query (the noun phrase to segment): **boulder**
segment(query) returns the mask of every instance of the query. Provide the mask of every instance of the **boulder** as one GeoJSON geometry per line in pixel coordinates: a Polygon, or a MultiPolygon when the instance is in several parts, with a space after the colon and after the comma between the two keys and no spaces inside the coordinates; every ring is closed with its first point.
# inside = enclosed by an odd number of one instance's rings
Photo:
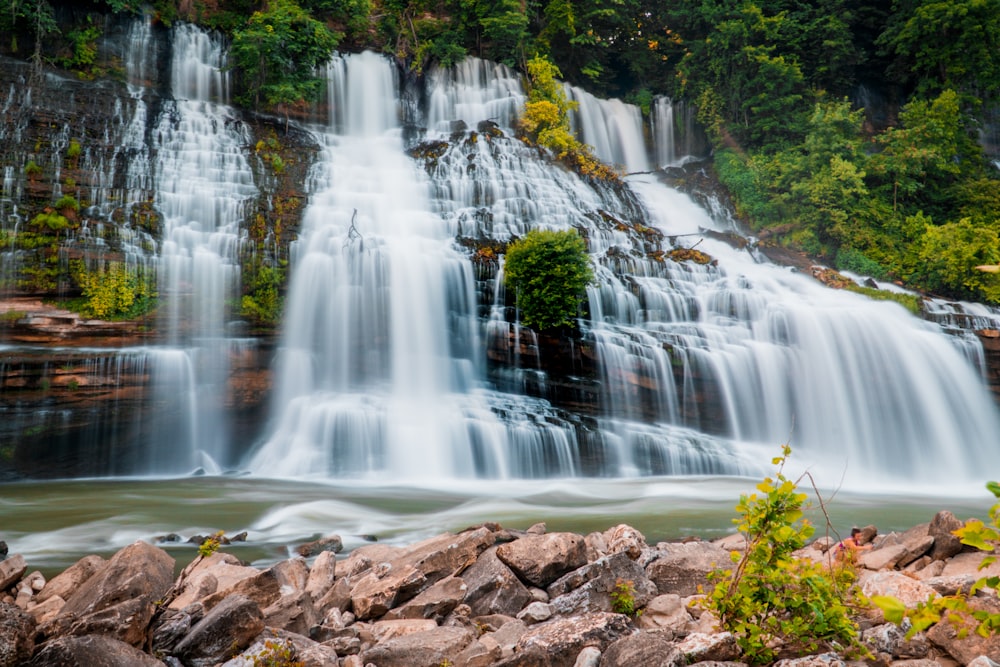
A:
{"type": "Polygon", "coordinates": [[[673,593],[683,597],[699,593],[699,586],[708,587],[707,574],[720,567],[729,567],[731,563],[729,552],[711,543],[696,541],[685,543],[661,543],[656,546],[656,558],[646,566],[647,576],[656,586],[660,594],[673,593]]]}
{"type": "Polygon", "coordinates": [[[923,633],[919,633],[910,639],[906,639],[906,631],[896,624],[892,623],[887,623],[863,630],[860,639],[874,654],[886,654],[894,658],[926,658],[929,652],[929,647],[927,639],[923,633]]]}
{"type": "Polygon", "coordinates": [[[164,667],[162,662],[128,644],[103,635],[90,635],[88,636],[65,636],[48,641],[27,665],[31,667],[164,667]]]}
{"type": "Polygon", "coordinates": [[[510,543],[502,544],[497,548],[496,554],[519,578],[535,586],[545,588],[561,576],[586,564],[586,544],[581,536],[571,533],[552,533],[543,535],[527,535],[510,543]]]}
{"type": "Polygon", "coordinates": [[[551,604],[536,601],[529,604],[522,611],[517,614],[517,619],[522,621],[528,625],[536,624],[547,620],[552,617],[554,609],[551,604]]]}
{"type": "Polygon", "coordinates": [[[44,636],[107,634],[125,643],[136,645],[141,644],[155,608],[155,602],[162,599],[172,586],[174,559],[161,549],[140,541],[118,551],[107,563],[80,585],[62,607],[58,614],[39,628],[39,633],[44,636]]]}
{"type": "Polygon", "coordinates": [[[38,603],[44,602],[55,595],[67,601],[90,577],[106,565],[107,561],[99,556],[95,555],[90,555],[82,558],[62,572],[50,579],[34,599],[38,603]]]}
{"type": "Polygon", "coordinates": [[[339,664],[337,654],[333,648],[318,643],[304,636],[268,627],[252,645],[235,657],[222,664],[222,667],[257,667],[265,665],[296,665],[302,667],[335,667],[339,664]]]}
{"type": "MultiPolygon", "coordinates": [[[[1000,661],[1000,634],[993,634],[988,637],[983,637],[969,629],[975,627],[975,622],[964,613],[960,613],[961,620],[957,622],[947,619],[940,621],[926,631],[927,638],[961,663],[967,665],[976,658],[983,656],[995,661],[1000,661]]],[[[973,609],[980,608],[991,613],[1000,613],[1000,602],[995,598],[972,598],[968,602],[973,609]]]]}
{"type": "Polygon", "coordinates": [[[305,591],[309,575],[309,567],[302,558],[292,558],[278,562],[269,568],[278,582],[282,596],[305,591]]]}
{"type": "Polygon", "coordinates": [[[242,651],[252,644],[265,627],[263,614],[255,601],[243,595],[234,594],[223,599],[192,627],[190,631],[176,646],[173,653],[184,663],[185,667],[211,667],[230,658],[233,654],[242,651]]]}
{"type": "Polygon", "coordinates": [[[1000,558],[985,568],[980,569],[980,564],[987,553],[979,551],[974,552],[963,552],[946,561],[940,576],[947,577],[958,575],[969,575],[977,579],[988,576],[1000,576],[1000,558]]]}
{"type": "Polygon", "coordinates": [[[325,552],[336,554],[343,550],[342,538],[338,535],[330,535],[301,545],[296,548],[296,553],[303,558],[309,558],[325,552]]]}
{"type": "Polygon", "coordinates": [[[429,619],[406,619],[402,620],[385,620],[376,622],[371,625],[371,634],[375,642],[382,642],[390,639],[420,632],[426,632],[434,629],[438,627],[437,623],[429,619]]]}
{"type": "Polygon", "coordinates": [[[682,652],[674,645],[670,636],[660,632],[641,632],[625,636],[614,642],[604,650],[599,663],[600,667],[618,667],[624,665],[641,665],[645,667],[682,667],[688,664],[682,652]]]}
{"type": "Polygon", "coordinates": [[[260,574],[260,569],[242,565],[238,559],[230,554],[217,551],[209,557],[194,561],[185,568],[178,579],[176,594],[168,606],[172,609],[181,609],[210,595],[219,591],[226,591],[240,581],[260,574]]]}
{"type": "Polygon", "coordinates": [[[458,606],[464,599],[468,591],[468,587],[462,578],[451,576],[436,583],[416,596],[411,600],[387,612],[384,617],[388,619],[433,619],[440,622],[458,606]]]}
{"type": "Polygon", "coordinates": [[[182,610],[165,610],[163,614],[159,616],[157,624],[153,627],[152,642],[153,651],[160,654],[171,653],[178,642],[188,634],[192,626],[203,618],[204,612],[202,605],[196,603],[182,610]]]}
{"type": "Polygon", "coordinates": [[[30,659],[35,647],[34,637],[36,625],[35,619],[15,605],[0,602],[0,667],[18,667],[26,663],[30,659]]]}
{"type": "Polygon", "coordinates": [[[953,532],[963,527],[963,522],[956,517],[951,511],[941,511],[936,514],[928,526],[928,535],[935,539],[929,555],[934,560],[945,560],[959,554],[963,548],[961,541],[953,532]]]}
{"type": "Polygon", "coordinates": [[[640,628],[646,630],[655,630],[670,638],[683,637],[693,631],[694,620],[683,602],[681,597],[675,594],[665,594],[653,598],[645,607],[642,614],[638,619],[637,623],[640,628]]]}
{"type": "Polygon", "coordinates": [[[16,554],[0,562],[0,592],[5,591],[18,582],[28,569],[24,557],[20,554],[16,554]]]}
{"type": "Polygon", "coordinates": [[[847,667],[847,663],[839,656],[833,653],[825,653],[815,655],[783,659],[774,663],[774,667],[847,667]]]}
{"type": "Polygon", "coordinates": [[[48,622],[57,616],[65,604],[65,600],[59,596],[50,596],[42,602],[29,606],[27,611],[35,620],[37,624],[41,625],[48,622]]]}
{"type": "Polygon", "coordinates": [[[336,554],[332,551],[322,551],[310,567],[305,589],[309,593],[313,600],[319,600],[334,586],[336,579],[336,554]]]}
{"type": "Polygon", "coordinates": [[[740,654],[740,650],[737,644],[735,636],[728,632],[721,632],[712,634],[698,633],[692,633],[676,644],[676,648],[682,653],[689,664],[705,661],[728,661],[735,660],[740,654]]]}
{"type": "Polygon", "coordinates": [[[383,563],[367,572],[355,581],[352,580],[351,591],[351,604],[357,619],[362,620],[380,617],[395,606],[398,601],[407,600],[423,589],[427,580],[423,573],[409,563],[400,563],[395,566],[390,563],[383,563]]]}
{"type": "Polygon", "coordinates": [[[278,577],[279,571],[272,567],[263,571],[259,571],[254,568],[247,568],[254,573],[250,576],[238,579],[235,583],[227,587],[221,587],[215,592],[199,600],[207,612],[227,598],[234,595],[243,596],[248,598],[255,602],[260,609],[266,608],[278,601],[281,596],[281,584],[278,577]]]}
{"type": "Polygon", "coordinates": [[[438,667],[449,662],[473,642],[475,634],[467,628],[453,627],[438,627],[432,630],[403,635],[380,643],[365,651],[360,656],[362,664],[372,663],[381,667],[438,667]]]}
{"type": "Polygon", "coordinates": [[[521,636],[514,654],[497,664],[506,667],[526,667],[530,665],[546,665],[550,667],[572,667],[580,651],[587,646],[594,646],[602,651],[611,644],[632,631],[628,618],[620,614],[600,612],[568,618],[560,618],[532,626],[521,636]]]}
{"type": "Polygon", "coordinates": [[[625,552],[618,552],[581,567],[565,575],[548,587],[548,592],[552,606],[558,614],[565,615],[584,612],[613,611],[614,601],[613,596],[620,586],[630,588],[635,611],[642,608],[657,595],[657,586],[647,578],[645,570],[625,552]]]}
{"type": "Polygon", "coordinates": [[[304,591],[298,591],[283,596],[278,600],[263,610],[264,617],[266,626],[280,629],[301,635],[306,636],[312,627],[317,625],[321,619],[310,595],[304,591]]]}
{"type": "Polygon", "coordinates": [[[460,653],[456,657],[455,664],[467,667],[492,667],[502,656],[501,650],[495,642],[475,640],[460,653]]]}
{"type": "Polygon", "coordinates": [[[626,524],[621,524],[604,532],[603,536],[606,546],[608,555],[619,553],[625,553],[630,559],[635,560],[641,556],[643,549],[647,548],[645,537],[640,531],[626,524]]]}
{"type": "MultiPolygon", "coordinates": [[[[930,595],[934,594],[934,590],[925,584],[901,573],[893,571],[872,572],[862,571],[859,574],[859,583],[862,593],[869,598],[878,595],[892,596],[898,599],[908,608],[914,608],[918,603],[926,602],[930,595]]],[[[877,621],[884,622],[882,611],[874,608],[873,613],[877,621]]]]}
{"type": "Polygon", "coordinates": [[[473,615],[480,616],[492,614],[502,614],[508,616],[514,616],[533,599],[530,592],[505,563],[499,559],[496,553],[498,547],[493,547],[483,552],[475,563],[462,573],[462,578],[466,585],[467,591],[463,602],[471,607],[473,615]]]}

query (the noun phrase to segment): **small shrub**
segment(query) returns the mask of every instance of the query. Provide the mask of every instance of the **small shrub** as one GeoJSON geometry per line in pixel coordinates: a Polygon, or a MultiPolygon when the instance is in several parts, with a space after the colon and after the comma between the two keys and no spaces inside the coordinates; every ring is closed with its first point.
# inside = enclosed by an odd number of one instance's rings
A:
{"type": "Polygon", "coordinates": [[[515,293],[517,305],[521,313],[521,321],[527,326],[540,330],[572,325],[578,313],[586,286],[593,277],[585,242],[574,230],[557,231],[532,230],[526,236],[510,245],[506,252],[505,285],[515,293]]]}
{"type": "Polygon", "coordinates": [[[25,174],[29,179],[34,180],[41,176],[43,172],[41,166],[37,164],[34,160],[30,160],[25,167],[25,174]]]}
{"type": "Polygon", "coordinates": [[[733,634],[744,653],[744,659],[752,664],[769,664],[783,651],[795,655],[806,655],[829,645],[861,652],[857,626],[849,615],[849,603],[861,604],[853,588],[854,572],[848,567],[831,567],[794,558],[793,552],[802,547],[813,532],[812,526],[802,518],[806,494],[798,491],[797,484],[783,475],[783,467],[791,450],[786,444],[781,455],[772,460],[778,468],[774,479],[766,478],[757,487],[760,494],[742,495],[736,509],[741,516],[734,521],[747,540],[746,552],[732,552],[733,569],[714,571],[709,577],[716,585],[704,604],[719,617],[722,627],[733,634]]]}
{"type": "Polygon", "coordinates": [[[283,643],[276,640],[267,639],[264,643],[264,649],[253,658],[252,667],[305,667],[303,662],[294,660],[295,656],[295,650],[290,640],[283,643]]]}
{"type": "Polygon", "coordinates": [[[634,581],[628,580],[623,580],[619,579],[616,583],[614,590],[610,594],[612,602],[612,612],[622,614],[632,617],[636,616],[639,612],[636,608],[634,581]]]}
{"type": "Polygon", "coordinates": [[[208,558],[220,548],[224,534],[224,531],[218,531],[212,536],[205,538],[199,546],[198,549],[199,556],[203,558],[208,558]]]}

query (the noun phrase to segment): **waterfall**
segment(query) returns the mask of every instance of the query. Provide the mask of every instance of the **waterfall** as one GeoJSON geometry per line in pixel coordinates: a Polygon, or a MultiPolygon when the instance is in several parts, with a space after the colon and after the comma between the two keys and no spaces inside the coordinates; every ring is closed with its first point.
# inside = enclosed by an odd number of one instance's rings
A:
{"type": "Polygon", "coordinates": [[[172,32],[171,90],[173,99],[165,102],[154,133],[156,138],[155,205],[161,216],[163,231],[159,261],[160,324],[172,349],[158,351],[154,356],[156,391],[160,401],[175,407],[181,417],[163,416],[162,440],[154,446],[165,450],[150,472],[186,471],[198,464],[212,469],[229,455],[228,437],[221,417],[232,341],[225,334],[230,302],[238,296],[240,227],[248,202],[258,193],[245,152],[251,143],[248,131],[229,106],[225,55],[220,39],[190,24],[176,23],[172,32]]]}
{"type": "MultiPolygon", "coordinates": [[[[968,348],[970,340],[946,335],[940,325],[915,318],[897,306],[830,289],[709,237],[717,223],[686,196],[659,183],[653,173],[629,176],[622,191],[594,186],[539,159],[535,152],[512,138],[510,109],[524,98],[508,70],[474,61],[428,75],[425,142],[453,141],[421,170],[405,155],[399,122],[400,94],[389,62],[371,54],[336,59],[329,68],[331,123],[316,131],[325,151],[316,167],[301,240],[296,244],[271,434],[249,460],[249,469],[261,475],[334,477],[365,476],[403,480],[609,476],[754,474],[787,441],[818,477],[833,485],[845,474],[847,487],[977,479],[1000,423],[968,348]],[[535,228],[584,230],[598,277],[589,294],[589,320],[581,322],[598,355],[598,417],[591,423],[519,392],[529,383],[544,397],[545,376],[528,364],[494,386],[486,382],[480,350],[512,336],[531,341],[503,316],[502,274],[495,277],[490,315],[477,324],[472,267],[451,241],[456,237],[507,242],[535,228]],[[669,260],[638,247],[623,225],[606,223],[609,218],[659,229],[664,235],[661,252],[697,246],[716,261],[706,264],[669,260]],[[476,132],[487,118],[503,132],[476,132]]],[[[603,158],[636,172],[648,169],[637,108],[572,90],[582,137],[603,158]]]]}

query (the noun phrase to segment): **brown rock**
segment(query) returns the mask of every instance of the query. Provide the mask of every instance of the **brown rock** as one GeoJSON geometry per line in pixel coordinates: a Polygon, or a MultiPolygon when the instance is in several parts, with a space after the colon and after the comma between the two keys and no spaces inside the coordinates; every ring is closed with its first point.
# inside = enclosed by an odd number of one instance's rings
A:
{"type": "MultiPolygon", "coordinates": [[[[146,633],[155,611],[155,605],[144,596],[119,603],[82,616],[67,627],[63,625],[47,626],[60,628],[58,634],[78,636],[95,635],[105,635],[130,645],[139,647],[145,641],[146,633]]],[[[74,618],[70,616],[63,619],[74,618]]]]}
{"type": "Polygon", "coordinates": [[[28,569],[24,557],[20,554],[16,554],[4,560],[0,561],[0,592],[5,591],[18,582],[28,569]]]}
{"type": "Polygon", "coordinates": [[[62,572],[49,580],[35,598],[36,602],[40,603],[54,596],[67,600],[95,573],[106,565],[106,561],[98,555],[90,555],[82,558],[62,572]]]}
{"type": "Polygon", "coordinates": [[[140,541],[120,550],[99,570],[86,580],[67,601],[58,618],[72,616],[81,617],[124,602],[139,599],[152,603],[162,598],[172,586],[174,559],[161,549],[140,541]]]}
{"type": "Polygon", "coordinates": [[[624,552],[618,552],[581,567],[557,580],[548,589],[551,604],[558,614],[567,615],[586,612],[613,611],[614,597],[620,585],[630,591],[635,611],[639,610],[657,595],[657,587],[647,577],[644,569],[624,552]]]}
{"type": "MultiPolygon", "coordinates": [[[[944,620],[927,629],[926,636],[934,644],[940,647],[961,663],[967,665],[979,656],[985,656],[995,661],[1000,661],[1000,635],[995,635],[985,638],[974,632],[962,632],[963,624],[944,620]]],[[[970,621],[964,628],[974,627],[974,623],[970,621]]],[[[973,599],[970,604],[976,604],[979,600],[973,599]]],[[[990,612],[997,613],[998,609],[994,608],[990,612]]]]}
{"type": "Polygon", "coordinates": [[[270,665],[289,664],[289,661],[281,662],[278,656],[289,655],[292,662],[303,667],[336,667],[339,663],[336,651],[331,647],[322,645],[302,635],[272,628],[267,628],[252,645],[237,656],[223,664],[222,667],[250,667],[256,665],[270,665]]]}
{"type": "Polygon", "coordinates": [[[395,606],[398,601],[405,600],[413,596],[423,588],[426,582],[424,574],[408,563],[400,563],[397,567],[385,562],[360,577],[351,587],[351,601],[354,612],[359,620],[363,620],[380,617],[395,606]]]}
{"type": "Polygon", "coordinates": [[[391,610],[385,614],[385,619],[433,619],[440,622],[464,600],[468,589],[462,578],[456,577],[447,577],[428,588],[409,601],[391,610]]]}
{"type": "Polygon", "coordinates": [[[432,620],[426,619],[405,619],[403,620],[385,620],[376,622],[371,625],[371,633],[376,643],[419,632],[426,632],[434,629],[438,627],[437,623],[432,620]]]}
{"type": "Polygon", "coordinates": [[[307,636],[311,628],[317,625],[321,619],[310,595],[304,591],[283,595],[280,599],[263,610],[264,617],[266,626],[283,630],[301,635],[307,636]]]}
{"type": "Polygon", "coordinates": [[[694,620],[683,602],[681,597],[675,594],[665,594],[656,597],[647,604],[637,622],[639,627],[645,630],[656,630],[669,637],[683,637],[693,630],[694,620]]]}
{"type": "Polygon", "coordinates": [[[175,648],[174,653],[187,667],[210,667],[227,659],[251,645],[265,627],[262,613],[257,603],[244,595],[234,594],[222,600],[201,619],[175,648]]]}
{"type": "Polygon", "coordinates": [[[65,603],[65,602],[60,596],[51,596],[42,602],[29,607],[28,612],[35,620],[39,625],[43,624],[51,620],[58,615],[65,603]]]}
{"type": "Polygon", "coordinates": [[[230,586],[220,590],[200,600],[206,611],[210,611],[215,606],[227,598],[233,595],[245,596],[252,600],[262,609],[274,604],[281,596],[281,589],[276,572],[273,568],[261,572],[249,567],[254,572],[252,576],[240,579],[230,586]]]}
{"type": "Polygon", "coordinates": [[[28,664],[31,667],[164,667],[162,662],[134,647],[110,637],[99,635],[60,637],[47,642],[28,664]]]}
{"type": "Polygon", "coordinates": [[[321,553],[326,552],[338,553],[343,550],[342,538],[338,535],[330,535],[301,545],[296,548],[296,553],[303,558],[309,558],[321,553]]]}
{"type": "MultiPolygon", "coordinates": [[[[859,576],[859,583],[862,593],[869,598],[876,595],[885,595],[897,598],[908,608],[914,608],[918,603],[926,602],[929,597],[934,594],[934,590],[925,584],[901,573],[893,571],[884,571],[874,572],[860,571],[859,576]]],[[[874,616],[881,622],[885,622],[881,610],[873,610],[874,616]]]]}
{"type": "Polygon", "coordinates": [[[952,533],[963,527],[963,522],[956,517],[952,512],[942,511],[937,513],[928,526],[928,534],[935,539],[930,555],[933,560],[946,560],[962,552],[963,546],[959,538],[952,533]]]}
{"type": "Polygon", "coordinates": [[[640,531],[626,524],[621,524],[606,531],[603,535],[607,548],[607,555],[624,552],[634,561],[641,556],[643,549],[647,548],[645,537],[640,531]]]}
{"type": "Polygon", "coordinates": [[[314,600],[320,600],[332,587],[336,580],[336,554],[331,551],[323,551],[315,560],[310,568],[305,589],[314,600]]]}
{"type": "Polygon", "coordinates": [[[545,588],[562,575],[586,564],[586,546],[582,537],[572,533],[551,533],[543,535],[527,535],[512,542],[500,545],[497,549],[497,557],[507,565],[518,577],[534,586],[545,588]]]}

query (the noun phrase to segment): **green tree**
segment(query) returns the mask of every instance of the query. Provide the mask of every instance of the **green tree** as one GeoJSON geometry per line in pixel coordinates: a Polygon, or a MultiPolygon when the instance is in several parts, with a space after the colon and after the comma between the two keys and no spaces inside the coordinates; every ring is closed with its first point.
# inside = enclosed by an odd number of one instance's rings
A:
{"type": "Polygon", "coordinates": [[[232,67],[240,73],[244,92],[237,98],[241,103],[258,108],[277,108],[288,107],[315,99],[321,91],[322,81],[315,73],[316,68],[329,59],[338,42],[338,37],[292,0],[271,0],[266,11],[254,11],[244,27],[234,31],[230,54],[232,67]]]}
{"type": "Polygon", "coordinates": [[[538,330],[545,330],[563,326],[572,326],[580,308],[586,287],[593,277],[585,242],[574,230],[557,231],[543,230],[532,230],[521,239],[511,244],[507,249],[505,263],[505,286],[514,293],[523,324],[538,330]]]}
{"type": "Polygon", "coordinates": [[[976,266],[995,265],[1000,261],[1000,239],[995,224],[990,226],[976,226],[967,217],[957,221],[938,226],[927,224],[905,256],[903,272],[904,278],[934,291],[953,297],[983,300],[1000,304],[1000,275],[977,270],[976,266]]]}

